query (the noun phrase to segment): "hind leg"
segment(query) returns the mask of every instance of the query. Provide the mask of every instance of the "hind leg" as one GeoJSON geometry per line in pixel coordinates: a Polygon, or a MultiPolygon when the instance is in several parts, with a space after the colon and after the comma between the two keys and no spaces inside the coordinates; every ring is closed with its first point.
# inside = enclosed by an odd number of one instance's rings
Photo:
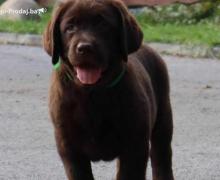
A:
{"type": "Polygon", "coordinates": [[[161,106],[160,107],[158,111],[157,118],[151,137],[151,158],[153,173],[153,180],[174,180],[172,169],[172,152],[171,145],[173,130],[172,112],[171,107],[169,100],[161,106]]]}

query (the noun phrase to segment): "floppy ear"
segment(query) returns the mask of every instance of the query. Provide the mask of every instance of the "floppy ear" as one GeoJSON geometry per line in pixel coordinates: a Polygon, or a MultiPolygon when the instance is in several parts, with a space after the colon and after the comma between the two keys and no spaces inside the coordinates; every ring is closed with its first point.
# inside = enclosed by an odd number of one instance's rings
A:
{"type": "Polygon", "coordinates": [[[67,6],[63,7],[65,6],[61,4],[59,6],[54,12],[50,21],[47,26],[45,31],[43,35],[43,42],[45,51],[51,56],[52,56],[52,62],[54,66],[59,60],[59,57],[61,53],[62,47],[61,42],[60,23],[61,17],[64,13],[67,6]]]}
{"type": "Polygon", "coordinates": [[[138,50],[140,47],[142,43],[143,39],[143,34],[140,28],[135,19],[128,11],[125,5],[120,1],[116,0],[111,2],[113,6],[117,11],[119,16],[120,24],[120,37],[122,54],[125,61],[127,60],[128,53],[129,54],[130,54],[138,50]]]}

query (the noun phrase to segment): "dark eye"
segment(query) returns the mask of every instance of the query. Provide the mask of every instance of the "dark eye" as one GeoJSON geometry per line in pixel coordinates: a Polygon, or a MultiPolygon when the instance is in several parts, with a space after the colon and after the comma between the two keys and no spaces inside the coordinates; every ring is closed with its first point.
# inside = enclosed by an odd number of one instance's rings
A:
{"type": "Polygon", "coordinates": [[[77,28],[78,27],[74,24],[70,24],[66,27],[65,32],[68,33],[72,33],[76,32],[77,28]]]}
{"type": "Polygon", "coordinates": [[[102,15],[98,15],[91,21],[93,21],[93,25],[96,26],[102,26],[107,25],[107,23],[104,18],[105,17],[100,16],[102,15]]]}

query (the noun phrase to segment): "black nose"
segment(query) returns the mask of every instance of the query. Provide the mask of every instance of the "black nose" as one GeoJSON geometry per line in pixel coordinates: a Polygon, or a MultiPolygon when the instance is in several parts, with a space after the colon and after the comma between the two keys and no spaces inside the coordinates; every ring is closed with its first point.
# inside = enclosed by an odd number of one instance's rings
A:
{"type": "Polygon", "coordinates": [[[82,55],[90,53],[93,51],[93,45],[91,43],[83,42],[79,42],[77,45],[76,49],[76,53],[79,55],[82,55]]]}

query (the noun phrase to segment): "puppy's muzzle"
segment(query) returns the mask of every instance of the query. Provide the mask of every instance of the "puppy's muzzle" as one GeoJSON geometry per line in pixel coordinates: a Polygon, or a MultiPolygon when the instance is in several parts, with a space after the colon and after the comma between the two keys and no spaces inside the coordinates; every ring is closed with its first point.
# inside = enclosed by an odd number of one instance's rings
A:
{"type": "Polygon", "coordinates": [[[81,56],[86,55],[88,55],[94,52],[94,48],[95,49],[93,44],[88,42],[79,42],[77,45],[76,50],[76,54],[81,56]]]}

